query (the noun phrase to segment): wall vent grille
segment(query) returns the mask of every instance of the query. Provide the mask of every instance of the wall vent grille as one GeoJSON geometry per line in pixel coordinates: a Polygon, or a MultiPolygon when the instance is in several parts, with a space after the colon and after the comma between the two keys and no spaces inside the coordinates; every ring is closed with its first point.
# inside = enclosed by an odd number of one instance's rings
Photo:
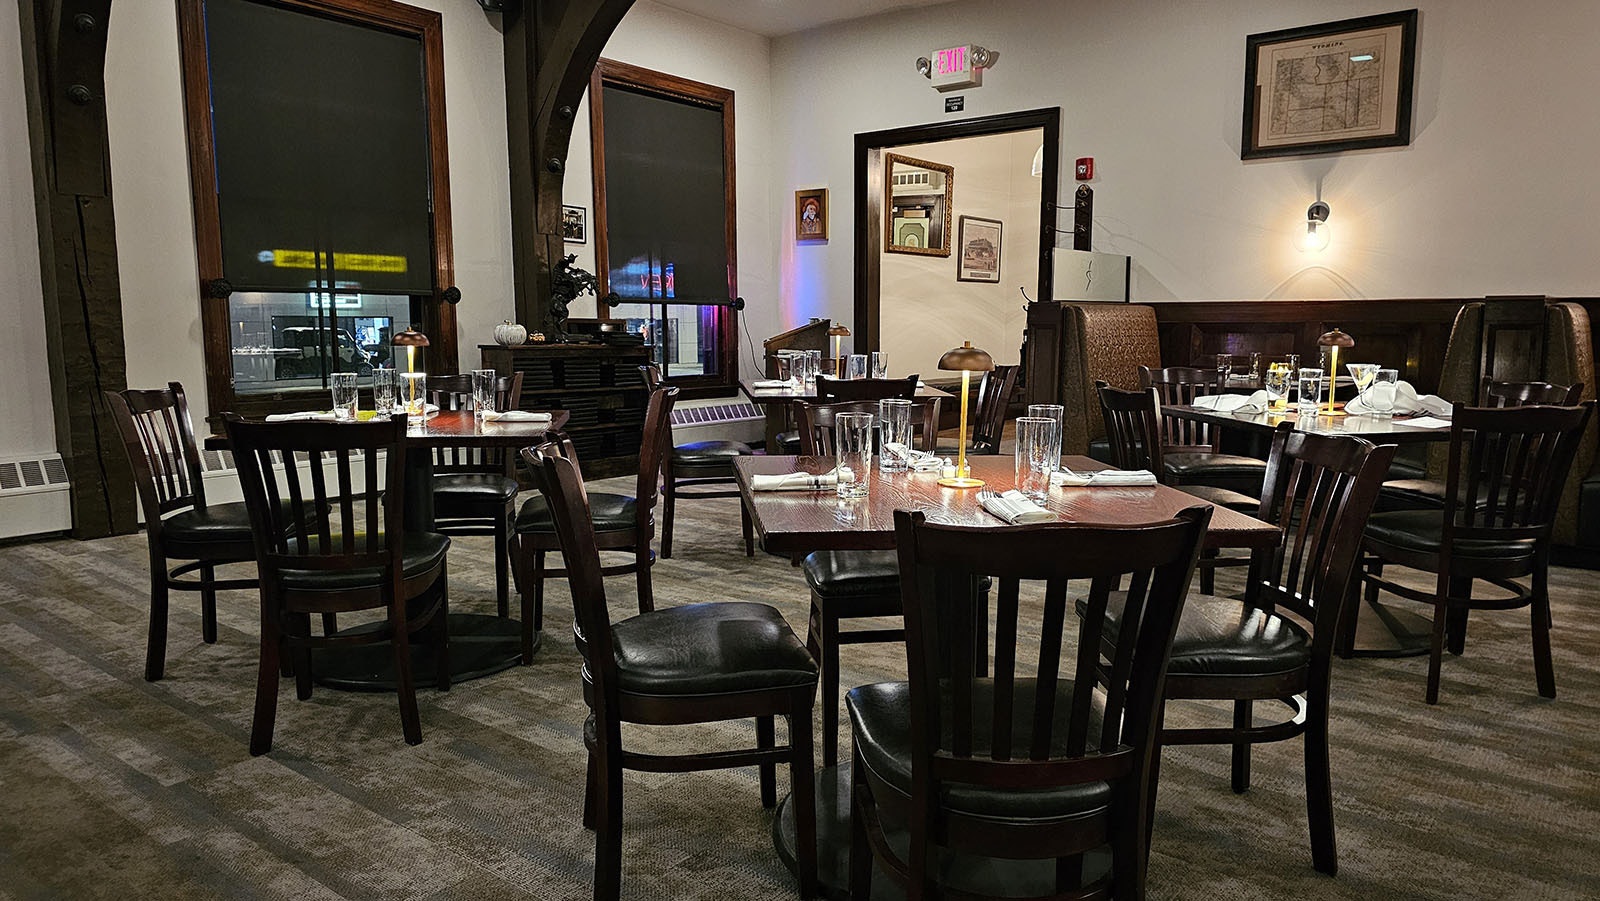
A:
{"type": "Polygon", "coordinates": [[[763,419],[762,413],[752,404],[741,402],[740,403],[718,404],[687,408],[675,408],[672,413],[672,421],[675,426],[693,426],[763,419]]]}
{"type": "Polygon", "coordinates": [[[14,458],[0,461],[0,492],[30,492],[54,489],[58,486],[66,486],[69,482],[64,464],[58,453],[51,455],[14,458]]]}

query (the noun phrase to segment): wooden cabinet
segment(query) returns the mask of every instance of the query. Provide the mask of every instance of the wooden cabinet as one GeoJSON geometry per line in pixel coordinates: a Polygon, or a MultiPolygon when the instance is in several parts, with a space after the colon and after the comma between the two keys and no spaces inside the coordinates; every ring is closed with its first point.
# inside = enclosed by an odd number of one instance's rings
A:
{"type": "Polygon", "coordinates": [[[530,344],[511,348],[494,345],[479,346],[484,366],[504,375],[523,372],[521,407],[528,410],[566,409],[571,415],[564,432],[573,440],[585,478],[602,478],[636,473],[649,392],[639,368],[650,360],[646,347],[614,347],[598,345],[530,344]]]}

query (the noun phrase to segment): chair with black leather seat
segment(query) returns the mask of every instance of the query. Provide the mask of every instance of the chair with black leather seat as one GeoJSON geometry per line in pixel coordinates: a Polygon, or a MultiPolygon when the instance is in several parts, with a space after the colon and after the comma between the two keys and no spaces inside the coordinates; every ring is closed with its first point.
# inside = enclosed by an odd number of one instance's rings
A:
{"type": "MultiPolygon", "coordinates": [[[[807,554],[801,566],[811,592],[806,646],[820,668],[823,766],[837,764],[839,693],[839,651],[840,645],[904,641],[904,628],[840,630],[842,620],[901,616],[901,600],[897,561],[893,551],[827,550],[807,554]]],[[[833,421],[840,412],[877,412],[877,401],[826,404],[795,402],[795,418],[800,428],[803,455],[833,455],[833,421]]],[[[931,450],[937,443],[939,398],[929,398],[913,403],[912,422],[918,450],[931,450]]]]}
{"type": "MultiPolygon", "coordinates": [[[[1375,447],[1360,438],[1321,436],[1295,430],[1286,422],[1274,433],[1259,518],[1279,525],[1285,537],[1262,568],[1253,570],[1244,600],[1201,594],[1188,596],[1174,639],[1164,698],[1233,701],[1233,727],[1162,728],[1161,745],[1232,744],[1232,790],[1243,793],[1249,786],[1251,744],[1303,737],[1307,809],[1314,867],[1331,875],[1337,868],[1329,753],[1329,690],[1331,662],[1341,619],[1355,602],[1355,570],[1362,530],[1396,449],[1394,445],[1375,447]],[[1266,725],[1255,725],[1255,701],[1280,701],[1289,711],[1284,718],[1266,725]]],[[[1107,635],[1114,639],[1119,624],[1113,607],[1107,635]]]]}
{"type": "MultiPolygon", "coordinates": [[[[671,559],[676,504],[679,499],[690,500],[740,497],[733,462],[737,457],[754,455],[754,450],[743,442],[725,439],[709,439],[673,446],[666,456],[662,470],[663,517],[660,556],[664,559],[671,559]]],[[[741,528],[747,557],[754,555],[754,533],[749,511],[740,504],[741,528]]],[[[663,380],[659,364],[652,363],[639,367],[648,387],[653,391],[661,385],[663,380]]]]}
{"type": "MultiPolygon", "coordinates": [[[[630,561],[604,567],[604,576],[635,574],[640,613],[654,609],[651,572],[656,556],[651,544],[655,533],[655,511],[662,462],[670,446],[671,411],[680,389],[663,385],[652,391],[647,405],[634,495],[592,491],[588,499],[599,550],[631,554],[630,561]]],[[[546,497],[537,494],[525,502],[515,518],[512,552],[521,593],[522,663],[532,664],[534,634],[542,629],[544,579],[568,575],[566,568],[546,568],[546,554],[561,548],[546,497]]],[[[569,438],[559,443],[575,466],[579,465],[576,449],[569,438]]]]}
{"type": "Polygon", "coordinates": [[[242,503],[207,504],[202,469],[184,390],[180,382],[170,382],[167,388],[105,393],[131,466],[145,520],[150,569],[150,611],[144,679],[154,682],[164,677],[170,591],[197,591],[201,594],[202,638],[208,645],[217,641],[216,591],[256,588],[255,578],[215,579],[216,566],[249,561],[255,558],[248,513],[242,503]],[[187,561],[169,570],[168,561],[187,561]],[[198,571],[199,579],[183,578],[198,571]]]}
{"type": "MultiPolygon", "coordinates": [[[[1443,508],[1380,512],[1371,517],[1365,530],[1362,579],[1368,603],[1376,604],[1380,590],[1434,606],[1426,702],[1437,704],[1443,651],[1448,641],[1452,654],[1464,652],[1466,610],[1530,608],[1535,673],[1540,696],[1554,698],[1555,688],[1550,645],[1551,619],[1547,575],[1556,510],[1595,401],[1576,406],[1470,407],[1458,404],[1453,408],[1443,508]],[[1381,577],[1383,564],[1396,564],[1435,574],[1434,592],[1420,591],[1381,577]],[[1507,594],[1492,598],[1473,597],[1473,582],[1480,579],[1507,594]]],[[[1358,608],[1348,617],[1345,645],[1355,625],[1358,608]]]]}
{"type": "Polygon", "coordinates": [[[435,657],[438,688],[449,689],[447,536],[434,532],[407,532],[403,525],[406,419],[403,415],[364,423],[307,422],[251,423],[230,412],[224,419],[249,514],[260,581],[261,637],[257,688],[250,746],[252,756],[271,750],[282,658],[290,659],[300,700],[312,693],[311,650],[390,643],[405,742],[415,745],[423,740],[412,672],[411,635],[426,630],[435,657]],[[333,614],[380,609],[387,615],[377,628],[317,636],[310,633],[310,614],[333,614]],[[309,479],[300,476],[300,456],[308,457],[309,479]]]}
{"type": "MultiPolygon", "coordinates": [[[[1008,408],[1021,369],[1020,365],[998,365],[984,373],[977,390],[977,398],[973,408],[971,436],[967,451],[969,455],[999,455],[1008,408]]],[[[937,449],[939,455],[955,455],[960,448],[953,446],[937,449]]]]}
{"type": "MultiPolygon", "coordinates": [[[[509,617],[510,524],[514,514],[519,485],[515,477],[515,453],[502,448],[454,447],[433,449],[435,531],[448,535],[494,537],[497,609],[501,618],[509,617]]],[[[429,400],[443,410],[462,410],[471,408],[473,387],[471,374],[430,377],[428,388],[429,400]]],[[[496,409],[502,411],[520,409],[523,372],[496,378],[496,409]]]]}
{"type": "Polygon", "coordinates": [[[915,397],[919,379],[918,373],[902,378],[892,378],[838,379],[823,375],[816,378],[816,394],[818,402],[869,401],[896,398],[911,399],[915,397]]]}
{"type": "Polygon", "coordinates": [[[1149,807],[1163,681],[1173,634],[1212,510],[1198,505],[1163,523],[1102,526],[1062,523],[975,529],[935,524],[919,511],[896,511],[896,540],[906,624],[908,681],[859,686],[846,697],[853,728],[851,896],[869,899],[875,860],[914,897],[997,897],[994,885],[943,885],[942,851],[1013,860],[1055,860],[1055,886],[1031,888],[1031,898],[1140,898],[1144,897],[1149,807]],[[1133,623],[1106,654],[1101,635],[1112,593],[1129,576],[1125,621],[1133,623]],[[991,576],[998,588],[993,646],[975,630],[980,577],[991,576]],[[1068,582],[1088,581],[1087,615],[1069,632],[1068,582]],[[1111,872],[1084,876],[1083,855],[1110,845],[1111,872]],[[1043,601],[1019,602],[1024,584],[1043,601]],[[991,661],[992,676],[979,676],[976,662],[991,661]],[[910,831],[904,846],[890,832],[896,827],[910,831]],[[1097,687],[1097,673],[1103,673],[1107,691],[1097,687]]]}
{"type": "Polygon", "coordinates": [[[810,898],[816,889],[816,852],[811,717],[817,678],[815,664],[776,608],[763,604],[727,601],[697,603],[649,611],[614,623],[610,616],[590,504],[579,469],[553,442],[523,451],[551,512],[575,606],[574,634],[583,662],[584,696],[591,712],[583,731],[589,757],[583,823],[596,831],[594,898],[610,900],[620,897],[623,769],[662,773],[758,766],[762,805],[771,809],[776,803],[776,764],[789,764],[797,834],[799,895],[810,898]],[[671,756],[628,750],[623,746],[621,724],[684,725],[754,718],[757,747],[671,756]],[[788,719],[789,746],[776,745],[775,717],[788,719]]]}
{"type": "MultiPolygon", "coordinates": [[[[1173,486],[1204,485],[1228,489],[1256,499],[1260,497],[1266,462],[1253,457],[1222,453],[1220,449],[1221,429],[1211,425],[1163,415],[1160,421],[1163,446],[1162,464],[1166,474],[1162,481],[1173,486]]],[[[1155,390],[1161,404],[1191,405],[1198,396],[1224,393],[1224,387],[1216,370],[1190,367],[1171,367],[1156,369],[1141,365],[1139,369],[1140,387],[1155,390]]]]}

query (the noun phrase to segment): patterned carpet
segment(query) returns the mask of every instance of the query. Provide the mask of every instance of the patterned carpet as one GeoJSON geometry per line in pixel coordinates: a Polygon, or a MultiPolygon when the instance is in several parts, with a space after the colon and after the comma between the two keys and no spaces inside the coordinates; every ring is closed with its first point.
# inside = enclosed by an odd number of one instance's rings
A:
{"type": "MultiPolygon", "coordinates": [[[[147,603],[143,536],[89,542],[47,541],[0,549],[0,898],[586,898],[590,891],[593,837],[580,826],[584,761],[580,735],[583,712],[565,585],[549,590],[546,641],[534,665],[420,696],[425,743],[406,747],[392,696],[319,690],[305,703],[285,684],[272,754],[252,759],[246,751],[255,665],[256,599],[248,592],[222,596],[218,644],[201,644],[197,598],[175,597],[166,679],[152,686],[140,679],[147,603]]],[[[1341,869],[1337,878],[1320,877],[1309,866],[1299,741],[1257,748],[1252,790],[1232,794],[1225,748],[1171,748],[1165,756],[1149,883],[1154,898],[1575,898],[1600,896],[1600,662],[1593,572],[1554,572],[1558,700],[1542,701],[1535,693],[1525,612],[1476,616],[1464,658],[1446,659],[1441,705],[1423,705],[1424,660],[1336,660],[1333,759],[1341,869]]],[[[636,899],[794,898],[794,883],[774,852],[753,769],[706,774],[626,776],[624,896],[636,899]]],[[[744,598],[771,602],[803,631],[806,593],[801,575],[782,558],[741,554],[734,500],[682,504],[675,557],[655,570],[658,604],[744,598]]],[[[457,539],[450,558],[454,609],[493,612],[489,539],[457,539]]],[[[629,730],[624,739],[637,747],[682,748],[749,741],[754,729],[734,723],[709,729],[629,730]]],[[[843,685],[898,678],[905,658],[895,645],[846,648],[843,685]]],[[[1191,723],[1214,712],[1189,706],[1168,713],[1172,724],[1191,723]]],[[[617,612],[634,604],[630,577],[615,581],[617,612]]]]}

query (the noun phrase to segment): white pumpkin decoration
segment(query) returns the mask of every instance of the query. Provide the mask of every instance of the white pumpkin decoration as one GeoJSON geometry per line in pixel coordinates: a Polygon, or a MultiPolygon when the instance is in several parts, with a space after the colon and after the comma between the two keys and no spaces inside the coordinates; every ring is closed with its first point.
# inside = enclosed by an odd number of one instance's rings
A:
{"type": "Polygon", "coordinates": [[[523,345],[527,339],[527,331],[525,327],[510,320],[506,320],[500,325],[495,327],[494,334],[496,342],[503,346],[510,347],[523,345]]]}

